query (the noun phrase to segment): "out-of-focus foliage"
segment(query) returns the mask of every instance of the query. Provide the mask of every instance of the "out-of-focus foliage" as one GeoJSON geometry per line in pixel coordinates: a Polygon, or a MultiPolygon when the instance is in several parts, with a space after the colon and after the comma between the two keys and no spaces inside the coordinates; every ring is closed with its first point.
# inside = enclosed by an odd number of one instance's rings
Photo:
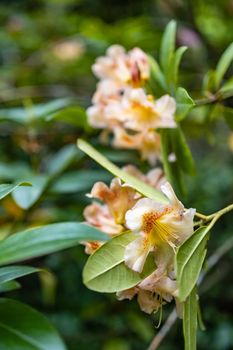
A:
{"type": "MultiPolygon", "coordinates": [[[[196,176],[183,178],[188,189],[184,205],[196,207],[203,212],[210,213],[232,202],[232,155],[233,149],[232,118],[227,107],[232,106],[232,98],[224,102],[225,107],[219,104],[205,103],[205,99],[210,99],[215,91],[213,73],[220,56],[233,39],[233,0],[209,1],[199,0],[139,1],[83,0],[5,1],[0,2],[0,102],[0,183],[31,182],[35,187],[19,187],[12,196],[5,197],[0,210],[1,238],[34,225],[47,224],[60,221],[83,221],[82,210],[90,200],[84,196],[97,180],[109,181],[110,175],[76,149],[75,143],[78,137],[88,138],[110,159],[119,165],[129,163],[140,164],[137,153],[126,151],[113,151],[97,143],[97,133],[86,124],[85,107],[89,106],[95,83],[90,67],[97,56],[103,54],[110,44],[119,43],[129,49],[137,45],[158,59],[158,50],[162,33],[169,20],[174,18],[178,23],[177,43],[181,46],[188,46],[181,64],[180,83],[200,105],[191,111],[181,124],[192,150],[197,165],[196,176]],[[203,97],[204,89],[210,92],[203,97]],[[208,71],[203,82],[203,74],[208,71]]],[[[70,349],[117,350],[143,349],[147,346],[156,332],[157,314],[151,318],[139,312],[136,303],[118,302],[114,296],[97,294],[86,289],[81,283],[81,271],[86,259],[82,247],[78,247],[34,261],[38,268],[48,266],[52,273],[40,278],[33,276],[22,278],[23,289],[11,292],[12,296],[28,303],[44,312],[57,327],[70,349]]],[[[208,332],[199,333],[199,348],[218,350],[233,348],[233,281],[231,270],[233,255],[229,252],[216,269],[211,271],[200,289],[201,305],[205,305],[203,316],[208,332]]],[[[226,216],[211,234],[210,251],[215,249],[232,234],[231,216],[226,216]]],[[[182,339],[176,329],[182,325],[178,323],[160,349],[181,349],[182,339]]],[[[224,77],[225,83],[232,72],[232,65],[224,77]]],[[[141,168],[147,169],[146,162],[141,168]]],[[[232,81],[227,84],[232,89],[232,81]]]]}

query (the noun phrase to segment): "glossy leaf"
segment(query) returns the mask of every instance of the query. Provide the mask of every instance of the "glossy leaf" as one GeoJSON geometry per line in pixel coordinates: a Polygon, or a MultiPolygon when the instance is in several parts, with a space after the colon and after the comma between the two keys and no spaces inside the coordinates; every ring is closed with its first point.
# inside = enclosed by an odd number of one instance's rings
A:
{"type": "Polygon", "coordinates": [[[20,277],[40,271],[40,269],[28,266],[6,266],[8,267],[4,267],[0,268],[0,284],[7,282],[20,277]]]}
{"type": "Polygon", "coordinates": [[[183,331],[185,343],[185,350],[196,350],[196,344],[197,322],[197,301],[196,288],[193,288],[193,289],[183,306],[183,331]]]}
{"type": "Polygon", "coordinates": [[[20,182],[22,183],[14,184],[1,184],[0,187],[0,199],[2,199],[6,196],[12,192],[16,190],[21,186],[26,186],[28,189],[28,186],[31,186],[31,184],[26,182],[20,182]]]}
{"type": "Polygon", "coordinates": [[[78,147],[84,152],[98,163],[105,168],[114,175],[119,178],[124,182],[133,187],[137,191],[147,197],[164,203],[168,203],[166,197],[160,192],[148,185],[139,180],[135,177],[129,174],[122,170],[112,163],[94,148],[89,144],[83,140],[79,139],[78,142],[78,147]]]}
{"type": "Polygon", "coordinates": [[[13,193],[13,197],[18,206],[24,209],[28,209],[37,202],[37,201],[43,193],[48,183],[49,178],[45,175],[35,175],[27,179],[32,185],[31,187],[20,187],[16,189],[13,193]]]}
{"type": "Polygon", "coordinates": [[[215,78],[215,84],[216,88],[218,88],[225,74],[233,60],[233,42],[225,51],[222,55],[216,67],[215,78]]]}
{"type": "Polygon", "coordinates": [[[193,235],[178,249],[176,256],[176,266],[177,280],[179,292],[179,300],[184,302],[197,282],[200,273],[206,254],[206,245],[208,238],[208,227],[201,227],[195,231],[193,235]]]}
{"type": "Polygon", "coordinates": [[[177,105],[176,114],[176,120],[179,121],[183,120],[187,115],[193,108],[195,105],[194,101],[192,99],[188,93],[184,88],[180,87],[177,89],[176,96],[176,101],[177,105]]]}
{"type": "MultiPolygon", "coordinates": [[[[85,285],[90,289],[100,292],[105,292],[110,293],[119,291],[133,287],[142,280],[142,275],[131,270],[125,265],[124,260],[125,247],[136,238],[133,233],[126,232],[110,240],[89,257],[83,271],[83,280],[85,285]]],[[[156,268],[152,263],[150,266],[145,266],[146,272],[144,272],[147,276],[156,268]]]]}
{"type": "Polygon", "coordinates": [[[97,240],[103,241],[107,240],[107,236],[103,233],[96,229],[83,223],[69,222],[53,224],[34,228],[14,234],[0,242],[0,265],[3,265],[20,261],[54,252],[77,245],[84,240],[88,241],[97,240]]]}
{"type": "Polygon", "coordinates": [[[0,346],[1,350],[21,350],[19,349],[28,350],[65,350],[66,348],[63,342],[57,332],[43,314],[26,305],[15,300],[0,298],[0,346]]]}

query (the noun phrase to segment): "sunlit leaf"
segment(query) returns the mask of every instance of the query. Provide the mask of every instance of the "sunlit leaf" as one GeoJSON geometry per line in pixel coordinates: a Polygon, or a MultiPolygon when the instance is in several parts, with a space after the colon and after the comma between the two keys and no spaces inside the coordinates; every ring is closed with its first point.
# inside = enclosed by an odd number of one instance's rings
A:
{"type": "Polygon", "coordinates": [[[4,298],[0,298],[0,338],[1,350],[17,350],[21,349],[26,350],[65,350],[66,348],[63,342],[55,329],[43,315],[37,311],[26,305],[14,300],[4,298]]]}
{"type": "Polygon", "coordinates": [[[79,139],[78,142],[78,147],[98,163],[105,168],[114,175],[119,178],[124,182],[131,186],[137,191],[142,194],[146,197],[165,203],[167,203],[167,200],[163,194],[155,189],[139,180],[138,179],[122,170],[112,163],[89,144],[83,140],[79,139]]]}

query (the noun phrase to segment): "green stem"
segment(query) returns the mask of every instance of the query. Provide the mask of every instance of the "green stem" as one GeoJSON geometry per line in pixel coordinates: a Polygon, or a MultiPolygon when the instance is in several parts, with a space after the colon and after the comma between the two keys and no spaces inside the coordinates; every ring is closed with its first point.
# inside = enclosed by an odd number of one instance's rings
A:
{"type": "Polygon", "coordinates": [[[195,216],[201,219],[204,223],[205,224],[210,221],[212,222],[210,224],[211,228],[212,228],[216,221],[223,215],[233,210],[233,204],[230,205],[210,215],[206,215],[196,212],[195,216]]]}

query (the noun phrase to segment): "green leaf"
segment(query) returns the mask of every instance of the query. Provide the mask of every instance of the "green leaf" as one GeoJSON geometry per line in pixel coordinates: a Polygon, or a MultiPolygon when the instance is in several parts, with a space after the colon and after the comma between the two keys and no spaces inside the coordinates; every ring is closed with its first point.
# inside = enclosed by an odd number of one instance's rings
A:
{"type": "Polygon", "coordinates": [[[20,179],[26,178],[31,175],[31,171],[27,163],[16,161],[18,162],[10,163],[6,163],[0,162],[0,180],[6,180],[11,182],[15,182],[17,179],[22,178],[20,179]]]}
{"type": "Polygon", "coordinates": [[[178,165],[177,161],[170,161],[170,156],[173,152],[174,151],[172,143],[172,139],[170,133],[171,129],[162,129],[160,130],[161,140],[161,146],[163,165],[164,170],[166,177],[167,180],[172,184],[175,189],[175,191],[179,193],[180,194],[184,194],[185,192],[182,173],[181,169],[178,165]]]}
{"type": "Polygon", "coordinates": [[[185,350],[196,350],[196,342],[197,322],[197,303],[196,288],[193,288],[192,292],[191,293],[184,304],[183,309],[183,331],[185,343],[185,350]]]}
{"type": "Polygon", "coordinates": [[[71,106],[73,107],[68,107],[61,110],[53,114],[51,114],[45,119],[48,121],[54,121],[56,120],[64,122],[75,126],[80,128],[80,127],[87,131],[91,129],[87,121],[87,117],[85,109],[79,106],[71,106]]]}
{"type": "Polygon", "coordinates": [[[216,67],[215,80],[215,85],[216,89],[218,88],[224,76],[230,65],[233,60],[233,42],[225,51],[222,55],[216,67]]]}
{"type": "Polygon", "coordinates": [[[75,159],[81,159],[82,155],[81,156],[81,152],[78,151],[76,146],[71,144],[72,145],[67,145],[62,148],[52,157],[49,160],[47,168],[47,172],[50,176],[54,176],[59,174],[65,170],[75,159]]]}
{"type": "Polygon", "coordinates": [[[160,192],[148,185],[139,180],[135,177],[129,174],[122,170],[112,163],[89,144],[83,140],[79,139],[78,142],[78,147],[84,152],[98,163],[105,168],[115,176],[119,178],[126,183],[132,187],[138,192],[142,194],[146,197],[159,201],[163,203],[167,203],[168,201],[164,195],[160,192]]]}
{"type": "Polygon", "coordinates": [[[184,301],[188,296],[197,282],[202,267],[206,254],[206,245],[208,238],[208,226],[206,227],[202,227],[196,230],[192,236],[187,240],[184,243],[178,250],[176,256],[176,265],[177,281],[179,293],[179,300],[184,301]]]}
{"type": "MultiPolygon", "coordinates": [[[[10,280],[12,281],[8,281],[4,283],[1,283],[0,286],[0,293],[4,293],[19,289],[21,287],[20,283],[16,282],[18,281],[10,280]]],[[[0,340],[0,344],[1,346],[1,342],[0,340]]]]}
{"type": "Polygon", "coordinates": [[[65,107],[71,103],[71,99],[66,98],[68,99],[58,99],[47,103],[35,105],[26,106],[26,108],[17,108],[1,109],[0,112],[0,121],[7,121],[19,123],[24,125],[25,124],[29,124],[35,121],[42,120],[46,115],[46,117],[50,114],[54,113],[60,109],[64,108],[65,107]]]}
{"type": "Polygon", "coordinates": [[[233,129],[233,109],[228,107],[226,107],[224,106],[223,114],[224,116],[225,121],[226,119],[227,124],[232,131],[233,129]]]}
{"type": "Polygon", "coordinates": [[[186,52],[187,48],[186,46],[181,46],[183,47],[178,48],[175,53],[174,55],[172,71],[172,77],[171,79],[175,86],[177,85],[179,72],[179,68],[182,57],[185,52],[186,52]]]}
{"type": "Polygon", "coordinates": [[[110,240],[101,247],[93,254],[89,257],[83,271],[83,279],[84,283],[89,289],[101,292],[111,293],[127,289],[133,287],[141,281],[143,277],[152,273],[156,266],[150,261],[145,267],[143,276],[133,271],[126,266],[124,262],[124,255],[126,246],[136,238],[135,234],[126,232],[110,240]]]}
{"type": "Polygon", "coordinates": [[[95,182],[100,181],[108,182],[110,179],[110,174],[105,171],[97,170],[81,170],[77,171],[69,172],[65,174],[57,179],[50,188],[49,191],[52,193],[75,193],[90,190],[95,182]]]}
{"type": "Polygon", "coordinates": [[[223,94],[224,97],[224,94],[229,94],[229,93],[233,95],[233,77],[232,77],[227,81],[225,82],[219,91],[219,92],[223,94]]]}
{"type": "Polygon", "coordinates": [[[47,185],[49,180],[48,176],[44,175],[35,175],[31,177],[30,176],[27,180],[33,185],[30,187],[20,187],[15,190],[12,195],[15,201],[18,205],[20,207],[24,209],[28,209],[37,202],[38,199],[40,198],[44,191],[47,185]]]}
{"type": "Polygon", "coordinates": [[[149,84],[153,86],[154,81],[165,91],[167,90],[167,86],[165,78],[157,62],[152,56],[148,55],[148,57],[150,68],[150,75],[149,84]]]}
{"type": "Polygon", "coordinates": [[[196,170],[194,161],[189,147],[187,143],[184,135],[181,129],[182,128],[176,127],[178,128],[171,129],[168,131],[170,135],[172,144],[172,152],[174,152],[179,166],[184,172],[190,175],[194,175],[196,170]]]}
{"type": "Polygon", "coordinates": [[[17,189],[21,186],[27,186],[25,187],[31,186],[31,184],[27,182],[20,182],[22,183],[14,184],[1,184],[0,187],[0,199],[2,199],[9,194],[17,189]]]}
{"type": "Polygon", "coordinates": [[[28,350],[66,350],[66,348],[58,333],[45,317],[45,316],[32,308],[24,304],[14,300],[4,298],[0,298],[0,346],[1,350],[21,350],[19,349],[28,350]]]}
{"type": "Polygon", "coordinates": [[[169,76],[170,70],[170,66],[172,62],[173,57],[175,48],[176,25],[176,22],[173,20],[168,23],[168,24],[165,29],[162,39],[160,51],[160,64],[162,67],[164,71],[164,72],[168,82],[170,78],[169,76]]]}
{"type": "Polygon", "coordinates": [[[177,105],[176,114],[176,120],[179,121],[183,120],[187,115],[193,108],[195,105],[194,101],[192,99],[188,93],[184,88],[180,87],[177,89],[176,96],[176,101],[177,105]]]}
{"type": "Polygon", "coordinates": [[[20,277],[40,271],[40,269],[28,266],[6,266],[8,267],[4,267],[0,268],[0,284],[7,282],[20,277]]]}
{"type": "Polygon", "coordinates": [[[0,241],[0,265],[3,265],[25,260],[65,249],[76,245],[83,241],[96,241],[94,240],[104,241],[108,238],[105,234],[94,228],[83,223],[69,222],[53,224],[34,228],[14,234],[4,240],[0,241]]]}

